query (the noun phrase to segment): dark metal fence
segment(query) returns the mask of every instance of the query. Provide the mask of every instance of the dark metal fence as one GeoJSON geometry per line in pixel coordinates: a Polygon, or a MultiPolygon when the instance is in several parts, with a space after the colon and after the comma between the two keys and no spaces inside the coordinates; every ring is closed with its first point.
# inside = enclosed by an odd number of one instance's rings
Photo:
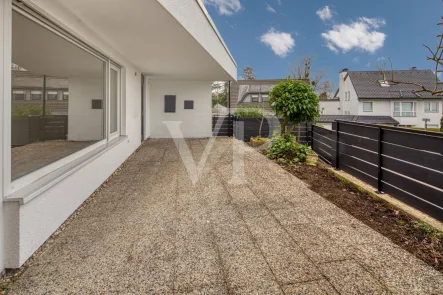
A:
{"type": "Polygon", "coordinates": [[[212,119],[212,130],[213,136],[233,136],[233,122],[234,118],[231,114],[226,116],[213,116],[212,119]]]}
{"type": "MultiPolygon", "coordinates": [[[[283,120],[275,117],[266,118],[262,121],[261,119],[257,118],[240,118],[236,117],[234,120],[234,134],[235,138],[248,142],[249,142],[251,137],[255,137],[259,136],[267,138],[271,138],[275,131],[280,131],[280,125],[283,120]]],[[[309,136],[308,132],[310,131],[311,125],[310,123],[302,123],[300,126],[300,143],[309,143],[309,136]]],[[[298,125],[294,129],[293,134],[298,137],[298,125]]]]}
{"type": "Polygon", "coordinates": [[[65,139],[67,138],[68,128],[68,116],[60,115],[62,116],[52,116],[48,117],[32,116],[24,118],[16,118],[12,119],[12,146],[21,146],[39,141],[65,139]]]}
{"type": "Polygon", "coordinates": [[[410,205],[438,219],[443,221],[443,134],[423,131],[341,121],[333,123],[333,130],[329,130],[316,126],[311,126],[312,142],[313,149],[322,159],[336,167],[360,179],[377,188],[378,192],[385,192],[410,205]]]}

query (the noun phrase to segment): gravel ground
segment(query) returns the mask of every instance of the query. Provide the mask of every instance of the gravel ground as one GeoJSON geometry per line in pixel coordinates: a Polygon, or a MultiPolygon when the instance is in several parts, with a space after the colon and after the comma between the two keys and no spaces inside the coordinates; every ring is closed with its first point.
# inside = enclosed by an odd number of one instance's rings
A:
{"type": "Polygon", "coordinates": [[[21,275],[11,288],[10,294],[335,294],[443,294],[443,276],[438,272],[311,190],[308,185],[246,145],[226,138],[217,139],[196,184],[192,183],[185,165],[202,158],[208,140],[188,140],[186,146],[193,152],[187,156],[184,144],[178,150],[172,140],[150,140],[128,160],[122,168],[64,228],[21,275]],[[233,171],[240,173],[233,176],[233,171]]]}

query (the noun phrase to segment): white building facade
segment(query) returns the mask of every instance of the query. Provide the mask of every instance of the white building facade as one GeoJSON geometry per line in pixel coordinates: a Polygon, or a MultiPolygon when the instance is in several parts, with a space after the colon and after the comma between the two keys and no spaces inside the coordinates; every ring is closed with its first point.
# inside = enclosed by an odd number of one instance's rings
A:
{"type": "MultiPolygon", "coordinates": [[[[382,74],[379,72],[359,72],[341,71],[340,78],[338,95],[340,103],[341,115],[378,116],[390,116],[399,122],[401,126],[406,126],[424,128],[426,122],[422,119],[427,119],[427,126],[430,128],[441,128],[440,121],[443,115],[442,108],[442,98],[425,93],[415,93],[412,91],[418,87],[411,85],[390,85],[382,82],[382,74]]],[[[404,71],[393,71],[397,80],[404,81],[421,83],[430,87],[434,87],[435,81],[435,75],[429,70],[413,70],[404,71]]]]}
{"type": "MultiPolygon", "coordinates": [[[[0,270],[20,267],[45,241],[147,138],[163,138],[182,135],[186,137],[211,137],[211,81],[236,80],[237,65],[200,0],[179,1],[173,0],[134,0],[128,5],[116,0],[0,0],[0,87],[2,119],[0,125],[1,180],[0,185],[2,200],[0,204],[0,270]],[[12,73],[11,68],[20,68],[36,77],[59,78],[67,82],[68,103],[66,112],[61,116],[55,115],[45,102],[13,106],[11,86],[13,81],[20,78],[12,73]],[[166,125],[170,121],[181,128],[172,135],[166,125]]],[[[46,98],[53,94],[43,82],[36,86],[46,98]]]]}

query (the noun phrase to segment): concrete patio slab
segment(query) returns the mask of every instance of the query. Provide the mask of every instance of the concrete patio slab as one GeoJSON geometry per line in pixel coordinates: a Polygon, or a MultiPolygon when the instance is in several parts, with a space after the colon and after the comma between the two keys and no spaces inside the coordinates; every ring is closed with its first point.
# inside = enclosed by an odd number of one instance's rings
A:
{"type": "Polygon", "coordinates": [[[226,138],[180,141],[161,139],[147,141],[95,195],[70,223],[47,245],[46,249],[13,285],[10,294],[291,294],[443,294],[443,276],[390,241],[312,191],[306,184],[243,143],[226,138]],[[200,163],[206,154],[206,163],[200,163]]]}

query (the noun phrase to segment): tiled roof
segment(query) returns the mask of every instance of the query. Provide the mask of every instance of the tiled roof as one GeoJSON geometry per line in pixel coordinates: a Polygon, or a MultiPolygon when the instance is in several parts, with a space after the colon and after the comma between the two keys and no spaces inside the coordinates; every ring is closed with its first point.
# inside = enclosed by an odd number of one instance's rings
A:
{"type": "MultiPolygon", "coordinates": [[[[378,81],[383,80],[383,74],[379,71],[350,71],[348,74],[357,93],[359,99],[402,99],[406,98],[413,99],[427,98],[442,99],[442,96],[434,96],[430,93],[423,92],[419,93],[414,93],[413,90],[417,90],[421,88],[419,86],[403,84],[391,85],[388,87],[382,87],[378,81]]],[[[430,70],[399,70],[394,72],[394,80],[397,81],[418,83],[418,84],[423,85],[429,89],[433,89],[435,87],[436,75],[430,70]]],[[[392,72],[387,70],[386,77],[388,80],[392,79],[392,72]]],[[[443,85],[441,87],[443,90],[443,85]]]]}
{"type": "Polygon", "coordinates": [[[366,116],[346,115],[321,115],[317,122],[320,123],[331,123],[335,121],[335,120],[339,120],[355,122],[359,123],[376,124],[391,124],[395,125],[399,124],[399,122],[389,116],[366,116]]]}

